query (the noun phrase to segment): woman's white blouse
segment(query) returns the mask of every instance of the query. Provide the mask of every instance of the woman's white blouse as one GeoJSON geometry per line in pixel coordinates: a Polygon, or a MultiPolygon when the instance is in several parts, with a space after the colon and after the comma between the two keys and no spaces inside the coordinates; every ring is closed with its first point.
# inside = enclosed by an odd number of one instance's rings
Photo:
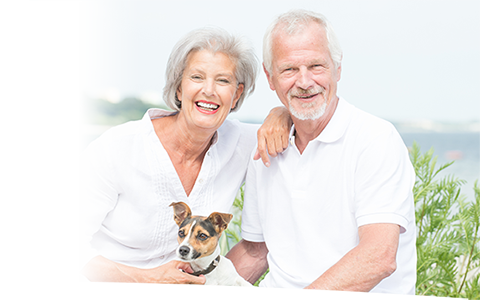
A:
{"type": "Polygon", "coordinates": [[[256,132],[259,125],[245,124],[228,120],[218,129],[213,143],[207,153],[192,191],[188,197],[170,159],[155,132],[151,120],[173,114],[172,112],[156,109],[149,109],[142,120],[129,122],[115,127],[109,130],[89,145],[85,152],[82,164],[81,203],[83,238],[83,263],[87,262],[96,255],[101,255],[111,260],[140,268],[152,268],[163,264],[175,258],[175,250],[178,244],[177,239],[178,228],[173,219],[173,208],[168,206],[173,202],[183,201],[189,205],[194,215],[209,215],[212,211],[228,212],[240,187],[244,181],[249,158],[256,143],[256,132]]]}

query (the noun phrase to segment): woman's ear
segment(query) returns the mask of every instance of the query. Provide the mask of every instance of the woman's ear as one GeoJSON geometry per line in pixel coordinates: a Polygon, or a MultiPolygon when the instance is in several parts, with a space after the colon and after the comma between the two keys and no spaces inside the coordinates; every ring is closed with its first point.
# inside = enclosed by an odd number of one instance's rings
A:
{"type": "Polygon", "coordinates": [[[238,83],[237,91],[236,89],[234,100],[233,99],[231,109],[233,109],[235,108],[238,101],[244,90],[244,84],[240,83],[239,85],[238,83]]]}
{"type": "Polygon", "coordinates": [[[181,84],[177,89],[176,94],[177,98],[181,103],[182,99],[181,94],[182,96],[181,84]]]}

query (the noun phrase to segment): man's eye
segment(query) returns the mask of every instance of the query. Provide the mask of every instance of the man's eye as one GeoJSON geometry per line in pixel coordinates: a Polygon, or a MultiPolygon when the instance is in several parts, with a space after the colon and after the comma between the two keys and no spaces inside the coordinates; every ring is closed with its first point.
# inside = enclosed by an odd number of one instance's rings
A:
{"type": "Polygon", "coordinates": [[[181,230],[178,232],[178,236],[181,238],[184,238],[185,236],[185,234],[183,230],[181,230]]]}
{"type": "Polygon", "coordinates": [[[201,232],[198,236],[198,239],[202,241],[206,240],[208,237],[206,234],[202,233],[201,232]]]}

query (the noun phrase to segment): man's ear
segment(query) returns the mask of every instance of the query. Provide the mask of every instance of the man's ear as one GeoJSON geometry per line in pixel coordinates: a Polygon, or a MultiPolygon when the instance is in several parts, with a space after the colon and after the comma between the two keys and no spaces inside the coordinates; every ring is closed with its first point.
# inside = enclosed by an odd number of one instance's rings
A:
{"type": "Polygon", "coordinates": [[[173,206],[174,212],[174,220],[179,227],[184,220],[192,215],[191,211],[188,205],[183,202],[174,202],[169,205],[169,206],[173,206]]]}
{"type": "Polygon", "coordinates": [[[208,220],[213,224],[217,233],[220,234],[227,228],[229,223],[233,217],[233,215],[231,214],[221,213],[215,212],[211,214],[210,215],[207,219],[208,220]]]}
{"type": "Polygon", "coordinates": [[[265,67],[265,66],[262,62],[263,69],[267,77],[268,82],[271,90],[274,91],[275,91],[275,85],[274,87],[271,75],[265,67]]]}

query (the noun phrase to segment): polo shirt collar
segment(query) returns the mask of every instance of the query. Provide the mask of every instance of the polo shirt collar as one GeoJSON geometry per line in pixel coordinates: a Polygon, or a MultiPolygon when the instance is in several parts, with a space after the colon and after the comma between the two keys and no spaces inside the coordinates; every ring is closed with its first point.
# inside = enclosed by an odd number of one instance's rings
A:
{"type": "MultiPolygon", "coordinates": [[[[351,118],[353,111],[353,106],[347,102],[343,98],[339,98],[339,101],[335,111],[331,119],[325,128],[314,140],[315,141],[326,143],[331,143],[335,142],[341,138],[344,134],[347,128],[351,118]]],[[[294,143],[295,126],[293,125],[290,132],[290,138],[289,140],[291,144],[295,144],[294,143]]]]}

